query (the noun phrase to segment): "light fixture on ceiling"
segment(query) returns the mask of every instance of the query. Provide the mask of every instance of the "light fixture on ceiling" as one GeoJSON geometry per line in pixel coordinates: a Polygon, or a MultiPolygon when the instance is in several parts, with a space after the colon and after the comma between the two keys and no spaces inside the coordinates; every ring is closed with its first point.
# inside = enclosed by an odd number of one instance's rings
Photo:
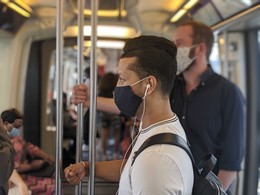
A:
{"type": "MultiPolygon", "coordinates": [[[[97,16],[100,17],[126,17],[127,13],[127,11],[125,9],[125,0],[120,0],[120,2],[115,8],[113,5],[108,9],[101,9],[97,10],[97,16]],[[112,7],[114,8],[111,8],[112,7]]],[[[90,9],[86,9],[85,7],[84,11],[84,15],[86,16],[90,16],[92,15],[92,11],[90,9]]],[[[72,6],[73,8],[76,13],[78,12],[78,8],[76,2],[78,1],[72,1],[72,6]]]]}
{"type": "MultiPolygon", "coordinates": [[[[97,15],[100,17],[118,17],[121,13],[121,16],[125,17],[127,15],[126,10],[122,10],[120,14],[119,10],[98,10],[97,15]]],[[[87,9],[84,10],[84,15],[86,15],[90,16],[91,14],[91,10],[87,9]]]]}
{"type": "Polygon", "coordinates": [[[2,3],[6,4],[9,8],[13,10],[19,14],[25,17],[30,17],[32,10],[27,4],[22,1],[24,0],[0,0],[2,3]]]}
{"type": "MultiPolygon", "coordinates": [[[[102,25],[98,25],[97,30],[97,36],[100,37],[114,38],[123,39],[132,38],[138,35],[135,29],[130,27],[122,26],[116,26],[102,25]]],[[[76,26],[71,26],[67,27],[64,33],[64,36],[67,37],[73,37],[77,36],[78,32],[78,27],[76,26]]],[[[91,36],[91,26],[84,26],[84,36],[91,36]]]]}
{"type": "Polygon", "coordinates": [[[187,11],[193,7],[196,3],[198,3],[199,0],[192,0],[188,1],[171,19],[170,20],[171,22],[175,22],[179,20],[183,15],[187,13],[187,11]]]}
{"type": "MultiPolygon", "coordinates": [[[[97,47],[100,48],[118,49],[122,49],[123,48],[125,43],[124,41],[112,40],[98,40],[97,43],[97,47]]],[[[84,44],[85,47],[90,47],[91,45],[91,41],[85,41],[84,44]]]]}

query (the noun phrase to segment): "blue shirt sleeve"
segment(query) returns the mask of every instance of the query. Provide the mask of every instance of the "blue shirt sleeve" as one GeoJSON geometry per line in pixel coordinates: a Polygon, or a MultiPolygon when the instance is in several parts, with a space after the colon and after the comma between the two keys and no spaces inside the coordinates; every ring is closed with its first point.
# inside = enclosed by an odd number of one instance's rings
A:
{"type": "Polygon", "coordinates": [[[223,93],[221,106],[223,123],[222,134],[222,138],[223,150],[218,160],[219,165],[219,169],[237,171],[241,169],[241,162],[243,158],[244,152],[244,120],[245,122],[244,115],[244,102],[242,94],[238,88],[232,83],[227,83],[230,85],[225,88],[223,93]]]}

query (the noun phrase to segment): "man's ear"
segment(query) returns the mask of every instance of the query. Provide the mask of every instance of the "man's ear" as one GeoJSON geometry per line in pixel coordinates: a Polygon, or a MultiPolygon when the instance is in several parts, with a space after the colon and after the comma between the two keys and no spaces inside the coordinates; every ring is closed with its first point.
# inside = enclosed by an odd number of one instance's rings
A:
{"type": "Polygon", "coordinates": [[[157,85],[157,81],[155,77],[154,76],[150,76],[147,78],[146,91],[147,89],[147,94],[150,94],[153,90],[154,92],[154,90],[157,85]]]}
{"type": "Polygon", "coordinates": [[[199,44],[197,48],[198,48],[199,55],[200,54],[205,54],[206,56],[207,51],[207,47],[205,43],[204,44],[203,42],[199,44]]]}

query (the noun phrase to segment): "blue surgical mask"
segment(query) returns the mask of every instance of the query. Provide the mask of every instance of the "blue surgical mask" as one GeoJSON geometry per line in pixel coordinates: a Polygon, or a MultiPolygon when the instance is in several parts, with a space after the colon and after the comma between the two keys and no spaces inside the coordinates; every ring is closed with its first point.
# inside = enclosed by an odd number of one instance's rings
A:
{"type": "Polygon", "coordinates": [[[15,128],[11,128],[13,129],[8,133],[10,137],[14,137],[19,136],[20,132],[19,129],[15,128]]]}
{"type": "Polygon", "coordinates": [[[140,97],[134,93],[131,87],[132,86],[144,80],[145,78],[138,81],[131,85],[123,86],[116,86],[114,92],[114,100],[116,105],[121,112],[123,114],[126,116],[131,117],[135,116],[136,113],[138,108],[139,107],[143,100],[143,99],[144,98],[140,97]]]}

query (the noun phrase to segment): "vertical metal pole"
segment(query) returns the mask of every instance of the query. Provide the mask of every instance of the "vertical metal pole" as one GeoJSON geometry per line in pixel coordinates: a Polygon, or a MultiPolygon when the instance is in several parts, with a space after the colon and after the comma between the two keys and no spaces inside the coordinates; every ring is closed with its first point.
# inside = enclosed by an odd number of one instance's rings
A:
{"type": "Polygon", "coordinates": [[[224,56],[223,71],[223,75],[227,78],[229,78],[229,65],[228,58],[229,60],[228,56],[229,52],[228,47],[229,42],[228,44],[228,33],[226,30],[223,34],[224,42],[224,56]]]}
{"type": "MultiPolygon", "coordinates": [[[[77,53],[77,61],[78,79],[78,84],[83,83],[83,57],[84,37],[84,0],[78,0],[78,31],[77,44],[78,48],[77,53]]],[[[83,128],[83,104],[78,104],[77,107],[77,113],[78,117],[77,122],[77,135],[76,140],[77,138],[76,151],[76,162],[80,162],[82,158],[82,148],[83,128]]],[[[80,183],[75,189],[75,194],[78,195],[82,194],[82,184],[80,181],[80,183]]]]}
{"type": "Polygon", "coordinates": [[[244,182],[240,184],[243,185],[243,194],[259,194],[259,142],[260,129],[259,126],[259,112],[260,106],[259,101],[260,97],[259,80],[260,82],[259,75],[260,70],[259,65],[260,60],[259,53],[259,42],[256,41],[258,38],[256,31],[253,30],[246,33],[246,45],[245,50],[246,48],[247,63],[246,67],[247,85],[247,100],[246,121],[247,121],[245,134],[246,133],[245,167],[244,174],[244,182]]]}
{"type": "Polygon", "coordinates": [[[56,78],[57,94],[57,98],[56,119],[57,119],[56,126],[56,161],[55,184],[55,193],[56,195],[60,195],[61,193],[61,174],[62,166],[61,168],[62,160],[62,139],[63,125],[62,112],[63,114],[62,105],[62,99],[63,79],[62,75],[63,69],[63,0],[58,0],[57,2],[57,6],[56,27],[56,78]]]}
{"type": "Polygon", "coordinates": [[[96,90],[97,82],[97,72],[96,53],[97,31],[97,16],[98,4],[98,0],[91,0],[91,13],[92,11],[91,18],[91,54],[90,58],[91,62],[91,68],[90,79],[91,83],[90,94],[90,114],[89,135],[89,156],[90,170],[89,177],[88,194],[90,195],[94,195],[95,190],[94,186],[95,172],[94,174],[95,166],[95,143],[96,121],[96,96],[97,88],[96,90]]]}

